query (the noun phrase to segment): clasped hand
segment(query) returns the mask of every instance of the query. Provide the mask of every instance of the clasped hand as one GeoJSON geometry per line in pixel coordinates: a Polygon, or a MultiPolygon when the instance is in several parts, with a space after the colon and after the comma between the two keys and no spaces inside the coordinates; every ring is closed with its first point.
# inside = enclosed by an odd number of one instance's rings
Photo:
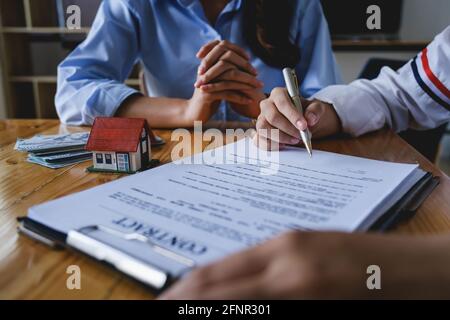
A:
{"type": "Polygon", "coordinates": [[[229,102],[234,111],[242,115],[251,118],[257,118],[260,113],[259,103],[266,97],[262,90],[264,84],[257,79],[257,70],[250,64],[250,56],[240,47],[227,41],[212,41],[201,48],[197,54],[197,57],[202,60],[198,70],[198,78],[194,85],[195,89],[193,96],[189,101],[186,111],[186,116],[189,121],[207,121],[216,112],[217,108],[222,100],[229,102]]]}

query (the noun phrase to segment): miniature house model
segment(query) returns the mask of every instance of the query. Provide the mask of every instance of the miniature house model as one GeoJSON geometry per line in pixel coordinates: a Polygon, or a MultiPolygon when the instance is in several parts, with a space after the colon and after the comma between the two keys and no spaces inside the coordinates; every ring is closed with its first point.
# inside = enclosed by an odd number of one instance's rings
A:
{"type": "Polygon", "coordinates": [[[151,155],[151,144],[149,136],[150,132],[145,119],[115,118],[96,118],[85,150],[93,152],[93,164],[94,170],[132,173],[148,167],[151,155]]]}

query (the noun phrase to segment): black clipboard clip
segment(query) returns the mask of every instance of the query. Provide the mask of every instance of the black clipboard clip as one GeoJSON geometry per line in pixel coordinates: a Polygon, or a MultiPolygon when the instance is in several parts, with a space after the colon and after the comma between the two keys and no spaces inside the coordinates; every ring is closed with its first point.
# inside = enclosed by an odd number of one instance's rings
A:
{"type": "Polygon", "coordinates": [[[77,230],[70,231],[66,234],[62,234],[28,218],[20,218],[19,223],[18,230],[23,234],[33,239],[43,243],[55,249],[60,249],[65,247],[76,250],[110,266],[157,291],[163,290],[176,280],[170,273],[131,254],[118,247],[107,243],[99,239],[98,233],[103,233],[108,236],[111,236],[124,241],[131,241],[137,244],[144,244],[150,248],[152,252],[172,261],[187,271],[195,267],[195,262],[191,259],[156,244],[146,237],[140,234],[134,233],[125,233],[105,226],[97,225],[84,227],[77,230]]]}

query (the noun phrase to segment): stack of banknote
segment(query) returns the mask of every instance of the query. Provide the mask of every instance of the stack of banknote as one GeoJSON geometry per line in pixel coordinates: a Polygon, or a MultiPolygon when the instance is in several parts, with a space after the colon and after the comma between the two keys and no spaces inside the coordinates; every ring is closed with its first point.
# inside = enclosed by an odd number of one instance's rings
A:
{"type": "Polygon", "coordinates": [[[89,133],[82,132],[84,133],[79,133],[59,135],[38,135],[28,139],[18,139],[15,146],[15,150],[24,152],[28,152],[28,162],[44,166],[49,168],[56,169],[72,165],[92,159],[92,153],[85,150],[85,146],[89,137],[89,133]]]}

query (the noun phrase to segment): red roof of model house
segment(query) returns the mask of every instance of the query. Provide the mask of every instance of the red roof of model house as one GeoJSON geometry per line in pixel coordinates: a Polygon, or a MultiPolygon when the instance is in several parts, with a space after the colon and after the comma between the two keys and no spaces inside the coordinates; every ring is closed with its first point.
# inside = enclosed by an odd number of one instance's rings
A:
{"type": "Polygon", "coordinates": [[[141,137],[142,131],[145,127],[150,135],[150,131],[145,120],[146,119],[118,118],[104,118],[100,117],[95,119],[89,138],[88,142],[86,146],[86,150],[91,151],[118,152],[137,152],[141,137]]]}

